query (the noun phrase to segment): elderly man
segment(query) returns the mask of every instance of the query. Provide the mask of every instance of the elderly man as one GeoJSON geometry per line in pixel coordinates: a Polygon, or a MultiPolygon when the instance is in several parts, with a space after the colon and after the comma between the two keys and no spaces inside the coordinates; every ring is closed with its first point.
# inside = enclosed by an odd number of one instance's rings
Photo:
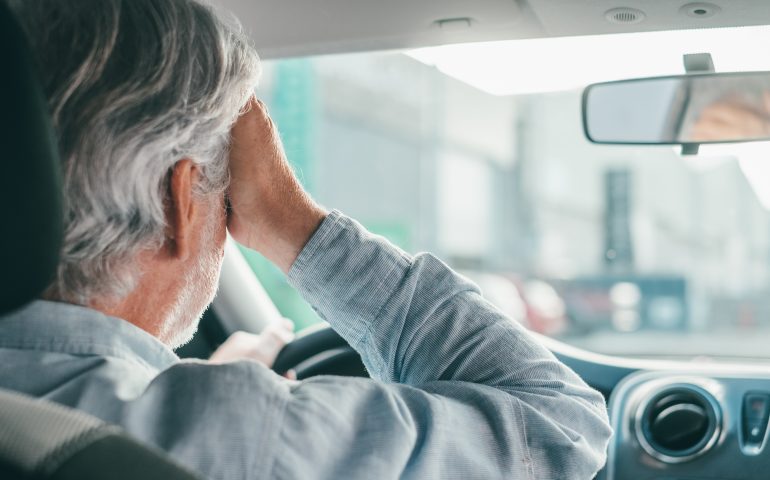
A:
{"type": "Polygon", "coordinates": [[[285,158],[277,133],[263,105],[251,97],[259,74],[258,57],[238,29],[195,0],[11,0],[11,5],[32,39],[59,142],[65,183],[65,242],[57,275],[43,299],[0,319],[0,386],[62,403],[120,425],[137,438],[164,449],[181,462],[211,478],[515,478],[590,479],[602,466],[610,433],[603,399],[515,323],[482,299],[476,287],[429,254],[409,256],[337,211],[327,212],[302,190],[285,158]],[[221,363],[181,362],[170,350],[188,340],[216,289],[227,228],[240,243],[257,250],[282,269],[300,292],[361,355],[373,379],[320,377],[300,382],[283,379],[255,361],[221,363]]]}

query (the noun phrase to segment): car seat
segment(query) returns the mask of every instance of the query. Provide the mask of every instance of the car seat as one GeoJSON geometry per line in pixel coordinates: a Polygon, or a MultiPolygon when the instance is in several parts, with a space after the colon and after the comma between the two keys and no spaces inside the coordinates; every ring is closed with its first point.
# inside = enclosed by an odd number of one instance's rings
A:
{"type": "MultiPolygon", "coordinates": [[[[3,68],[0,80],[0,214],[5,226],[0,237],[0,316],[21,307],[39,296],[52,279],[58,260],[62,237],[62,212],[60,167],[55,138],[44,94],[36,73],[36,67],[23,31],[5,2],[0,0],[0,64],[3,68]]],[[[164,452],[143,445],[130,437],[122,430],[83,413],[45,401],[0,390],[0,478],[8,480],[35,479],[87,480],[108,478],[114,480],[132,479],[185,480],[199,477],[175,463],[164,452]]]]}

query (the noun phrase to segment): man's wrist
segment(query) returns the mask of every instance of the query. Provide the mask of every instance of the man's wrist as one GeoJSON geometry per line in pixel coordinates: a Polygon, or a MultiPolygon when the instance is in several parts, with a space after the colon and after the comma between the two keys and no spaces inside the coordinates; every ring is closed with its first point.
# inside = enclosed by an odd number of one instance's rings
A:
{"type": "Polygon", "coordinates": [[[286,223],[282,229],[282,236],[276,246],[277,247],[271,254],[275,257],[271,259],[284,273],[288,273],[295,261],[311,238],[328,214],[328,212],[316,204],[312,202],[306,209],[294,215],[289,215],[286,219],[286,223]]]}
{"type": "Polygon", "coordinates": [[[237,219],[237,223],[248,230],[248,234],[242,240],[236,237],[242,243],[253,250],[257,251],[283,271],[287,273],[307,243],[329,213],[308,198],[299,204],[289,207],[285,205],[276,205],[274,209],[270,209],[271,214],[259,218],[237,219]]]}

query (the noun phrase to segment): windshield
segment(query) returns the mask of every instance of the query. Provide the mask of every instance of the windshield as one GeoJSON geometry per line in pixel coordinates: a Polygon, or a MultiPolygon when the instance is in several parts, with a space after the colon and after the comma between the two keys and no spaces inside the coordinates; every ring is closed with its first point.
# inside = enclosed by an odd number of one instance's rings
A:
{"type": "MultiPolygon", "coordinates": [[[[761,143],[704,148],[701,156],[685,158],[673,147],[628,147],[592,145],[584,138],[581,121],[581,85],[561,84],[552,77],[539,92],[536,75],[554,75],[552,58],[541,58],[542,72],[533,61],[526,65],[526,86],[506,92],[484,87],[483,70],[458,74],[428,58],[430,51],[352,54],[265,62],[259,96],[267,102],[282,135],[288,155],[305,186],[326,207],[339,209],[409,252],[430,251],[476,282],[489,300],[530,329],[595,352],[636,357],[753,359],[770,358],[770,223],[769,205],[770,147],[761,143]]],[[[253,252],[244,253],[282,313],[302,327],[320,321],[277,272],[253,252]]],[[[586,82],[621,78],[620,72],[605,68],[596,78],[581,73],[586,82]]],[[[678,70],[656,71],[651,65],[646,74],[681,74],[681,56],[678,70]]],[[[597,50],[591,64],[598,64],[605,52],[597,50]]]]}

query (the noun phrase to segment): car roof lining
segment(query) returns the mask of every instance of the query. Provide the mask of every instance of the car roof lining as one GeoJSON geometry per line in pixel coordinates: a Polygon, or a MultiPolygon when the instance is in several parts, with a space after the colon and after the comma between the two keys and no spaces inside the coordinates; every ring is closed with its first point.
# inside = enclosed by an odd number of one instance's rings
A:
{"type": "Polygon", "coordinates": [[[770,24],[770,13],[765,0],[713,0],[706,2],[635,0],[620,2],[616,0],[306,0],[211,0],[214,4],[234,13],[252,37],[263,58],[273,58],[377,50],[397,50],[454,43],[684,29],[746,26],[770,24]],[[618,23],[607,19],[607,12],[619,8],[630,8],[642,13],[638,22],[618,23]],[[708,14],[700,17],[692,15],[693,9],[706,9],[708,14]],[[437,20],[458,20],[439,26],[437,20]]]}

